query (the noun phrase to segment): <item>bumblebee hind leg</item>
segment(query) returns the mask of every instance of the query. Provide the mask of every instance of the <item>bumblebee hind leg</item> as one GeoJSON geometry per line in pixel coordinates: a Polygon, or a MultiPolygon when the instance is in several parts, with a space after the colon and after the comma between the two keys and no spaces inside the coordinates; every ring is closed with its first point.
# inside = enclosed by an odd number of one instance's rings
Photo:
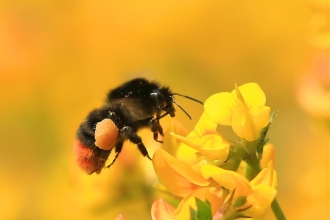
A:
{"type": "Polygon", "coordinates": [[[146,148],[142,142],[142,141],[141,137],[136,134],[132,129],[131,127],[127,126],[126,126],[121,129],[121,133],[128,139],[133,143],[137,145],[139,150],[143,156],[148,157],[151,161],[151,157],[150,157],[146,148]]]}
{"type": "Polygon", "coordinates": [[[151,160],[152,160],[149,155],[147,150],[143,143],[142,142],[138,144],[137,143],[139,151],[144,155],[142,156],[144,156],[150,159],[151,160]]]}
{"type": "Polygon", "coordinates": [[[121,151],[123,146],[123,142],[118,142],[115,147],[115,151],[116,153],[115,157],[112,162],[108,165],[105,167],[108,168],[114,164],[121,151]]]}

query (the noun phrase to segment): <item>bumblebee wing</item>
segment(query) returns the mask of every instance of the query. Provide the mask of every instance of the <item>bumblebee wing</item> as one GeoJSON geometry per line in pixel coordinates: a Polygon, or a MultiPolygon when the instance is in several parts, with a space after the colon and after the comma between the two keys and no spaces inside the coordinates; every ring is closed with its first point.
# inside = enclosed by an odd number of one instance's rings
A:
{"type": "Polygon", "coordinates": [[[155,107],[153,103],[148,103],[147,100],[140,99],[134,98],[124,98],[120,99],[116,99],[111,101],[111,105],[116,105],[129,120],[131,122],[142,120],[143,120],[154,117],[155,110],[156,106],[155,107]]]}

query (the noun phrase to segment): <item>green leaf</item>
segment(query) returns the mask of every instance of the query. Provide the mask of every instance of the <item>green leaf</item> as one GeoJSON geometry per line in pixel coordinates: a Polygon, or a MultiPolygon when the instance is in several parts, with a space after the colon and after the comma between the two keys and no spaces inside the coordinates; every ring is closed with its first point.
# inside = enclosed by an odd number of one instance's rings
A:
{"type": "Polygon", "coordinates": [[[197,220],[197,211],[195,210],[191,207],[190,208],[190,220],[197,220]]]}
{"type": "Polygon", "coordinates": [[[207,201],[205,202],[197,198],[196,197],[196,202],[197,210],[194,210],[191,206],[190,209],[190,220],[212,220],[212,217],[211,206],[209,202],[210,201],[207,201]]]}

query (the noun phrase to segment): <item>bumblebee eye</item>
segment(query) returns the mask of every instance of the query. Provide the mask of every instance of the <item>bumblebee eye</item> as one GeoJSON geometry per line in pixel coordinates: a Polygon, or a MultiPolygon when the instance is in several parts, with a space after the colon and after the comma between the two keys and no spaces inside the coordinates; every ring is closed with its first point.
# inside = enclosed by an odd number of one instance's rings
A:
{"type": "Polygon", "coordinates": [[[161,97],[159,93],[157,92],[152,92],[148,95],[150,95],[150,97],[154,102],[157,108],[161,109],[163,106],[161,106],[162,104],[162,100],[160,99],[161,97]]]}
{"type": "Polygon", "coordinates": [[[95,145],[99,148],[105,150],[110,150],[115,146],[118,135],[119,132],[117,127],[114,122],[110,119],[107,118],[96,124],[95,133],[95,145]]]}

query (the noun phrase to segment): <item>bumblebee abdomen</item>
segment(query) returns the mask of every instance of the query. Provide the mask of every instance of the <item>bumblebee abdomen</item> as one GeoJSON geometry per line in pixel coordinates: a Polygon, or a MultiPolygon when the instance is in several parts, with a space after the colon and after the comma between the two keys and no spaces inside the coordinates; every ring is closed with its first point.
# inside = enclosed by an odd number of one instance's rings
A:
{"type": "Polygon", "coordinates": [[[86,146],[78,139],[76,139],[74,143],[74,151],[75,159],[79,167],[84,171],[90,174],[94,172],[99,173],[102,169],[103,168],[108,157],[110,153],[110,151],[106,151],[96,148],[91,148],[86,146]]]}

